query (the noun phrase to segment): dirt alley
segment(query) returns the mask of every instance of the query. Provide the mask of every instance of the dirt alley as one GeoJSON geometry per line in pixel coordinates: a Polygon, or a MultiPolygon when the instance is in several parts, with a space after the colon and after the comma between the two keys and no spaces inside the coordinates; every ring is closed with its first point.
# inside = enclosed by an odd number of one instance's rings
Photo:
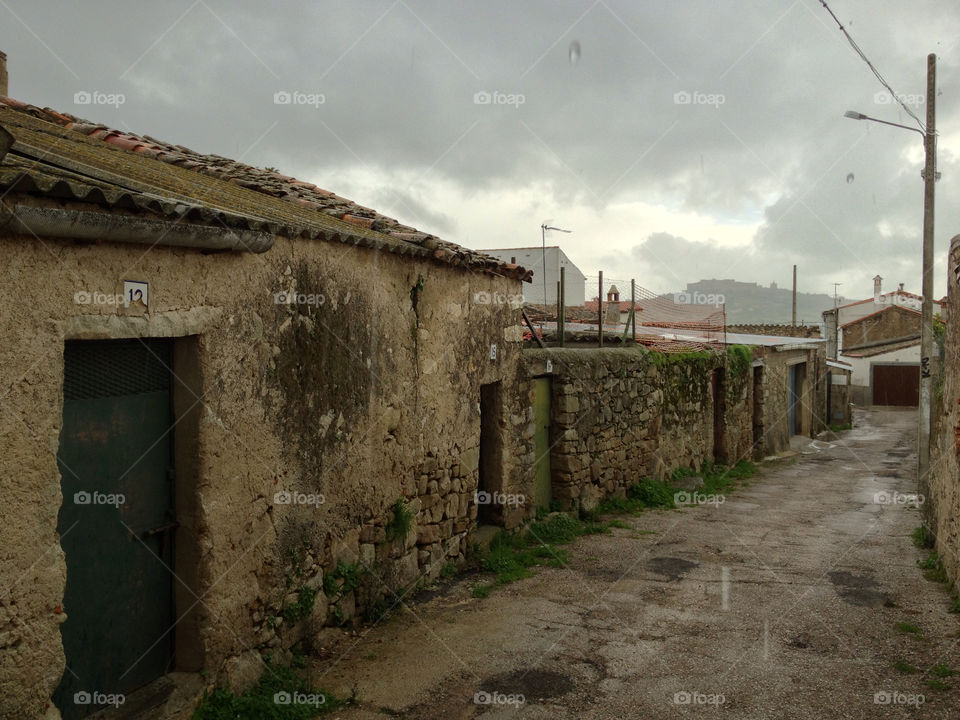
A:
{"type": "Polygon", "coordinates": [[[916,563],[926,553],[914,547],[909,534],[921,523],[918,510],[907,503],[875,503],[876,492],[915,492],[916,413],[910,410],[876,409],[857,411],[855,429],[827,439],[803,442],[796,458],[766,462],[746,486],[733,489],[722,503],[620,517],[633,527],[572,542],[567,568],[538,568],[536,576],[493,590],[487,599],[472,598],[471,588],[486,579],[474,574],[456,580],[439,595],[399,611],[381,623],[344,638],[328,657],[309,668],[315,684],[344,696],[355,686],[362,706],[333,714],[349,720],[396,717],[413,720],[475,718],[676,718],[721,716],[740,718],[960,718],[960,675],[940,678],[947,688],[929,687],[937,663],[960,672],[960,616],[948,613],[949,597],[943,586],[924,578],[916,563]],[[897,661],[918,668],[913,674],[894,668],[897,661]]]}

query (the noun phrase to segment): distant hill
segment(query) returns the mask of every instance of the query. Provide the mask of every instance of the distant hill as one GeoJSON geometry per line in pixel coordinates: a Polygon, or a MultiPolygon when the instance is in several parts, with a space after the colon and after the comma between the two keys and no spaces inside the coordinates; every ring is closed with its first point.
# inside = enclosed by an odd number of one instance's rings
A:
{"type": "MultiPolygon", "coordinates": [[[[685,293],[674,293],[679,302],[713,302],[721,296],[725,306],[727,323],[790,323],[792,314],[792,290],[777,287],[775,283],[768,287],[755,283],[741,282],[730,279],[711,279],[687,284],[685,293]]],[[[822,321],[822,312],[834,306],[834,298],[827,294],[797,292],[797,321],[813,325],[822,321]]],[[[839,304],[845,302],[844,298],[839,298],[839,304]]]]}

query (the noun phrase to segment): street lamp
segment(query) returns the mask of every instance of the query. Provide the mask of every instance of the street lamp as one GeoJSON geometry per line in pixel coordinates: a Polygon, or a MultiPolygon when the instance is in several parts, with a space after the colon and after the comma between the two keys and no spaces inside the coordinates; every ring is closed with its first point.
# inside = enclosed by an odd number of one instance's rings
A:
{"type": "Polygon", "coordinates": [[[926,486],[930,455],[930,443],[932,380],[930,361],[932,350],[932,317],[935,181],[940,176],[936,171],[936,114],[935,110],[936,92],[936,54],[928,54],[927,62],[926,122],[924,130],[909,126],[873,118],[855,111],[847,111],[843,116],[857,120],[867,120],[918,132],[924,137],[925,165],[922,174],[924,182],[924,203],[922,257],[921,361],[921,372],[919,394],[918,452],[918,492],[928,495],[926,486]]]}
{"type": "Polygon", "coordinates": [[[545,221],[541,224],[542,238],[542,266],[543,270],[544,302],[544,306],[548,306],[547,295],[547,287],[545,251],[545,232],[548,230],[557,231],[565,233],[571,233],[573,231],[551,226],[547,223],[551,221],[545,221]]]}

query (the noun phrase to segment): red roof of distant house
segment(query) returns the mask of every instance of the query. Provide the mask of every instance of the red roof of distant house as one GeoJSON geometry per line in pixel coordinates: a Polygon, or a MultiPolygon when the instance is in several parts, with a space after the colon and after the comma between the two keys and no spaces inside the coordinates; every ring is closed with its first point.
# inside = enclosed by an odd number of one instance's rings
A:
{"type": "MultiPolygon", "coordinates": [[[[889,297],[897,295],[922,301],[922,296],[902,290],[898,289],[881,294],[880,297],[889,297]]],[[[848,308],[865,303],[874,302],[876,298],[872,297],[869,298],[840,305],[837,309],[848,308]]],[[[945,298],[941,300],[934,300],[933,302],[945,305],[945,298]]]]}

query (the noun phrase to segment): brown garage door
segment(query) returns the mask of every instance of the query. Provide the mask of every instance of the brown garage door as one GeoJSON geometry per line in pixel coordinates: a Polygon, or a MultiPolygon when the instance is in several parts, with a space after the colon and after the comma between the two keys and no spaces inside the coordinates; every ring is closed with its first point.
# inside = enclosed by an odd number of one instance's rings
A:
{"type": "Polygon", "coordinates": [[[909,406],[919,406],[919,365],[874,365],[873,370],[873,404],[878,405],[909,406]]]}

